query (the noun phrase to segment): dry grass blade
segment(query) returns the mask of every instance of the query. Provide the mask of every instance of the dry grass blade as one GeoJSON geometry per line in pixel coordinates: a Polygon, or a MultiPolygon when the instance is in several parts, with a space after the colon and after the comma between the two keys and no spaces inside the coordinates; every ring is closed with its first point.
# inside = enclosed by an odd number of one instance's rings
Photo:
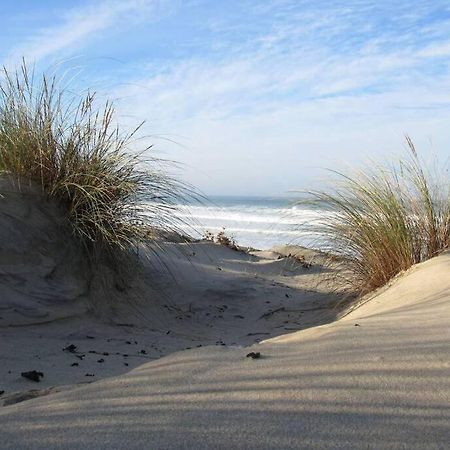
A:
{"type": "Polygon", "coordinates": [[[346,280],[362,295],[385,284],[397,274],[409,268],[414,264],[432,257],[450,247],[450,196],[448,167],[441,166],[439,171],[431,173],[421,161],[411,140],[407,138],[409,153],[394,166],[381,166],[361,171],[352,176],[337,173],[338,179],[333,189],[310,192],[307,200],[300,202],[314,205],[327,211],[320,223],[311,225],[309,230],[318,236],[318,245],[330,252],[334,263],[338,262],[342,273],[350,274],[350,278],[346,280]]]}
{"type": "Polygon", "coordinates": [[[97,244],[104,248],[125,250],[162,233],[179,232],[183,224],[177,213],[177,204],[192,193],[186,186],[171,177],[163,170],[161,160],[141,156],[145,153],[137,154],[131,151],[132,140],[137,130],[127,134],[121,133],[114,121],[114,108],[109,102],[101,109],[96,108],[95,95],[89,92],[80,101],[58,89],[57,78],[38,77],[29,72],[24,62],[22,69],[14,73],[4,70],[0,85],[0,171],[19,180],[28,180],[38,184],[46,194],[64,206],[74,232],[88,247],[97,244]],[[141,207],[141,201],[145,198],[148,205],[145,209],[141,207]]]}

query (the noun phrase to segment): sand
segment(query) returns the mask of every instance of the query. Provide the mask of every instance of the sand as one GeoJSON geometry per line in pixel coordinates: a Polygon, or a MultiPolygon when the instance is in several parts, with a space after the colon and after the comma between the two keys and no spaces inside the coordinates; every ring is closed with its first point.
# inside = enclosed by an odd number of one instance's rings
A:
{"type": "Polygon", "coordinates": [[[2,302],[0,313],[1,371],[0,444],[2,448],[329,448],[446,448],[450,438],[450,254],[445,254],[415,267],[350,312],[333,306],[342,298],[317,281],[325,275],[320,256],[305,254],[314,264],[309,269],[288,255],[292,249],[275,249],[247,254],[209,243],[180,244],[166,243],[160,259],[142,253],[142,268],[132,280],[122,280],[101,266],[87,284],[81,255],[62,232],[61,218],[53,207],[47,211],[46,201],[21,195],[4,200],[0,209],[2,248],[9,249],[0,265],[2,302]],[[25,370],[41,371],[45,375],[38,384],[19,376],[25,370]],[[246,358],[248,352],[260,352],[259,359],[246,358]]]}
{"type": "Polygon", "coordinates": [[[65,227],[63,214],[33,189],[23,187],[20,194],[16,189],[3,187],[4,197],[0,202],[0,239],[2,246],[0,265],[0,318],[1,360],[0,405],[9,404],[39,395],[110,376],[122,374],[144,363],[180,350],[210,345],[249,345],[267,338],[334,320],[341,310],[334,307],[340,297],[317,282],[324,269],[320,263],[306,268],[298,261],[275,251],[250,254],[207,242],[188,243],[162,243],[158,255],[142,251],[140,267],[130,266],[130,270],[118,277],[106,263],[90,270],[80,249],[65,227]],[[45,375],[38,384],[23,378],[20,373],[32,370],[41,372],[45,375]]]}

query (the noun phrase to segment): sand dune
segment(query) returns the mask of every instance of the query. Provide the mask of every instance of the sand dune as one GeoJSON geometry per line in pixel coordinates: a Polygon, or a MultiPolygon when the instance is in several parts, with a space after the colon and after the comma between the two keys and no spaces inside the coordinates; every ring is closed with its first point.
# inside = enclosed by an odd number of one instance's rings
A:
{"type": "Polygon", "coordinates": [[[158,256],[143,251],[140,265],[134,264],[120,277],[105,262],[89,268],[84,254],[65,227],[63,215],[34,190],[22,187],[22,194],[11,188],[0,203],[0,210],[2,254],[0,288],[2,299],[0,310],[1,367],[0,404],[9,404],[110,376],[120,375],[141,364],[180,350],[209,345],[249,345],[267,338],[334,320],[340,310],[333,307],[339,297],[332,292],[317,287],[319,273],[323,269],[319,263],[307,269],[292,258],[285,258],[276,252],[261,256],[251,255],[207,242],[189,244],[163,243],[158,256]],[[21,373],[31,370],[41,371],[45,375],[38,384],[21,377],[21,373]],[[72,344],[77,350],[68,351],[72,344]]]}
{"type": "Polygon", "coordinates": [[[28,186],[21,186],[21,192],[4,178],[0,178],[0,243],[1,247],[0,258],[0,295],[2,299],[0,306],[0,326],[18,326],[55,320],[59,318],[81,314],[87,310],[86,297],[88,286],[87,268],[83,256],[64,224],[64,217],[55,205],[48,203],[44,197],[28,186]]]}
{"type": "MultiPolygon", "coordinates": [[[[187,244],[167,244],[167,253],[161,257],[171,273],[162,268],[154,268],[163,261],[143,260],[146,265],[123,291],[100,284],[86,293],[80,305],[85,309],[77,311],[72,308],[70,299],[59,302],[60,315],[56,317],[49,310],[53,304],[49,301],[36,302],[32,296],[25,302],[23,295],[11,296],[4,306],[0,330],[2,366],[0,370],[2,374],[0,404],[20,398],[31,389],[43,389],[89,382],[102,377],[121,374],[143,363],[180,350],[209,345],[250,345],[270,337],[334,320],[340,310],[333,306],[340,297],[333,293],[315,289],[318,275],[315,268],[307,269],[288,259],[272,260],[264,259],[209,243],[187,244]],[[35,370],[45,373],[39,385],[20,377],[22,371],[35,370]],[[70,344],[77,347],[76,352],[64,351],[70,344]],[[33,306],[35,313],[31,316],[27,313],[33,306]],[[101,300],[100,309],[94,302],[101,300]],[[105,297],[112,302],[105,305],[105,297]]],[[[39,279],[45,286],[48,280],[39,279]]]]}
{"type": "Polygon", "coordinates": [[[164,244],[166,250],[159,260],[143,254],[141,271],[125,285],[117,283],[103,267],[86,287],[81,272],[76,271],[79,254],[66,236],[64,245],[54,237],[61,231],[47,227],[59,221],[55,210],[41,213],[42,204],[21,199],[24,209],[12,201],[6,205],[1,216],[4,247],[10,252],[1,265],[2,308],[1,313],[1,397],[0,420],[1,448],[315,448],[378,448],[445,449],[450,441],[450,252],[417,266],[338,320],[341,310],[330,307],[340,298],[316,284],[322,269],[317,259],[310,271],[278,250],[251,255],[208,243],[164,244]],[[22,378],[20,372],[33,369],[45,373],[39,384],[22,378]],[[261,353],[259,360],[245,357],[251,351],[261,353]],[[19,231],[23,237],[22,247],[17,243],[19,231]]]}
{"type": "Polygon", "coordinates": [[[120,377],[106,379],[72,391],[55,394],[4,408],[0,412],[3,446],[10,449],[24,445],[30,448],[287,448],[446,448],[450,437],[450,340],[449,329],[450,281],[447,275],[450,268],[450,255],[446,254],[419,266],[384,292],[337,322],[272,339],[250,348],[210,347],[181,352],[141,366],[120,377]],[[261,358],[254,360],[244,357],[251,350],[261,352],[261,358]]]}

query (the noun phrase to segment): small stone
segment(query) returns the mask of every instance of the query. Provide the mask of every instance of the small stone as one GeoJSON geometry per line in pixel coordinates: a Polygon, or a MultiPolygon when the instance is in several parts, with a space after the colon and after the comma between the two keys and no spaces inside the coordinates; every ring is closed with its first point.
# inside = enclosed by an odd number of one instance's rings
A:
{"type": "Polygon", "coordinates": [[[63,351],[66,351],[71,353],[75,353],[77,351],[77,347],[73,344],[71,344],[63,348],[63,351]]]}
{"type": "Polygon", "coordinates": [[[80,365],[76,362],[75,362],[71,364],[71,367],[75,367],[80,365]]]}
{"type": "Polygon", "coordinates": [[[23,372],[21,374],[22,378],[23,377],[36,382],[40,382],[40,378],[44,377],[44,374],[41,372],[34,370],[31,371],[23,372]]]}
{"type": "Polygon", "coordinates": [[[251,352],[247,354],[246,357],[249,358],[249,357],[253,359],[259,359],[261,356],[260,352],[251,352]]]}

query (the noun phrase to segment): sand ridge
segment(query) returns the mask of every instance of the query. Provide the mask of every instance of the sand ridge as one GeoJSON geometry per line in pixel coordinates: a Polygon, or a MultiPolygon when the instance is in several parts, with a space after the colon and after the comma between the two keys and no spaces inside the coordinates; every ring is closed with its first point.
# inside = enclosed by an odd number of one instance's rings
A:
{"type": "Polygon", "coordinates": [[[87,283],[82,255],[65,230],[60,214],[43,199],[30,198],[24,193],[1,201],[0,216],[4,257],[0,262],[0,286],[3,298],[0,316],[1,369],[0,420],[1,448],[246,448],[373,448],[444,449],[450,440],[450,277],[450,252],[415,267],[345,316],[335,305],[342,298],[329,287],[317,284],[326,272],[319,255],[303,254],[313,267],[306,267],[292,248],[246,253],[210,243],[164,243],[158,256],[143,251],[135,277],[124,278],[106,266],[96,267],[87,283]],[[45,374],[39,383],[23,378],[21,372],[35,370],[45,374]],[[257,360],[245,357],[251,351],[262,354],[257,360]]]}
{"type": "MultiPolygon", "coordinates": [[[[111,311],[100,316],[87,312],[71,315],[69,309],[65,318],[44,321],[40,318],[33,324],[0,327],[0,336],[2,344],[2,388],[5,392],[0,401],[23,391],[90,382],[103,377],[125,373],[133,367],[176,351],[210,345],[223,346],[247,346],[276,335],[332,321],[340,310],[332,305],[339,299],[333,292],[325,293],[314,290],[318,274],[302,267],[294,261],[283,259],[264,259],[209,243],[185,244],[182,251],[170,248],[164,256],[172,273],[159,272],[134,280],[133,285],[122,294],[131,298],[124,301],[119,298],[112,304],[111,311]],[[42,371],[45,375],[39,384],[23,379],[19,373],[30,369],[42,371]],[[75,351],[63,350],[71,345],[77,346],[75,351]],[[186,252],[190,252],[190,260],[186,259],[186,252]]],[[[171,247],[182,244],[166,244],[171,247]]]]}
{"type": "Polygon", "coordinates": [[[3,300],[0,309],[1,369],[0,404],[8,404],[41,394],[125,373],[134,367],[177,351],[210,345],[246,346],[273,336],[331,321],[340,311],[332,307],[339,298],[332,292],[318,288],[318,273],[325,268],[317,263],[307,269],[297,260],[275,252],[265,255],[250,254],[207,242],[183,243],[162,243],[158,255],[142,250],[139,264],[132,265],[132,271],[121,279],[108,267],[95,267],[91,273],[82,253],[64,226],[64,216],[34,189],[23,187],[21,191],[11,190],[1,200],[0,211],[2,252],[0,288],[3,300]],[[35,370],[44,374],[39,384],[23,378],[20,373],[35,370]]]}
{"type": "Polygon", "coordinates": [[[13,448],[20,443],[32,448],[80,448],[88,446],[99,448],[247,448],[383,448],[444,449],[449,441],[450,401],[449,354],[450,280],[446,275],[450,269],[450,254],[446,254],[422,264],[380,295],[342,319],[332,323],[268,340],[252,347],[263,355],[257,361],[244,357],[249,349],[225,347],[209,347],[180,352],[141,366],[122,376],[109,378],[72,391],[47,396],[4,408],[0,412],[4,447],[13,448]]]}

